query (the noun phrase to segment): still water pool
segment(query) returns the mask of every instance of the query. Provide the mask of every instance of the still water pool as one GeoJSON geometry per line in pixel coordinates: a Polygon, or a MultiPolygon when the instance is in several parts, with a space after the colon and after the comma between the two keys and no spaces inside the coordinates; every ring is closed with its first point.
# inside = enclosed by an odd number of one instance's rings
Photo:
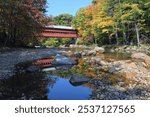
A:
{"type": "Polygon", "coordinates": [[[89,87],[87,86],[89,85],[81,85],[75,86],[69,82],[70,77],[71,75],[66,67],[63,69],[57,71],[57,70],[50,72],[44,72],[42,71],[30,73],[25,71],[24,69],[26,63],[21,63],[18,68],[18,64],[17,67],[16,71],[13,76],[12,76],[8,79],[6,79],[0,80],[0,99],[7,100],[5,99],[14,100],[59,100],[86,100],[90,99],[90,95],[91,95],[93,89],[89,87]],[[62,75],[61,77],[59,71],[63,71],[62,75]],[[58,75],[57,74],[59,73],[59,76],[56,76],[54,74],[58,75]],[[54,72],[53,75],[52,74],[51,76],[52,72],[54,72]]]}
{"type": "MultiPolygon", "coordinates": [[[[26,63],[21,63],[16,65],[16,70],[14,74],[14,75],[7,79],[1,79],[0,82],[0,99],[7,100],[5,99],[14,100],[87,100],[92,99],[91,96],[94,92],[94,88],[91,85],[93,84],[88,83],[80,85],[74,85],[69,82],[69,80],[73,74],[83,73],[83,75],[85,74],[87,65],[84,66],[79,69],[77,68],[72,69],[73,72],[71,74],[71,69],[70,67],[66,68],[66,66],[62,67],[63,68],[58,67],[54,69],[51,68],[52,71],[48,71],[49,69],[45,72],[41,71],[34,72],[30,73],[31,72],[26,72],[26,68],[31,65],[31,62],[24,62],[26,63]]],[[[127,59],[128,57],[118,54],[119,55],[105,54],[105,59],[115,57],[112,59],[127,59]]]]}
{"type": "Polygon", "coordinates": [[[73,86],[69,81],[69,79],[64,79],[60,77],[56,76],[50,76],[53,78],[57,80],[54,86],[48,85],[48,87],[47,96],[49,100],[85,100],[90,99],[90,94],[92,93],[92,89],[86,86],[81,85],[79,86],[73,86]]]}

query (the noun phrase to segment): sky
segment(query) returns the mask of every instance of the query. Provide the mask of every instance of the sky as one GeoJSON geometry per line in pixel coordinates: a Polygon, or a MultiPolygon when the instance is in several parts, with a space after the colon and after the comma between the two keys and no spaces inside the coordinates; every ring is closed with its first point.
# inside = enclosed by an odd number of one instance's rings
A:
{"type": "Polygon", "coordinates": [[[47,0],[48,2],[47,9],[47,13],[46,13],[48,16],[53,15],[51,16],[56,16],[63,13],[67,13],[73,15],[75,15],[78,10],[82,7],[85,7],[89,5],[92,1],[93,0],[47,0]]]}

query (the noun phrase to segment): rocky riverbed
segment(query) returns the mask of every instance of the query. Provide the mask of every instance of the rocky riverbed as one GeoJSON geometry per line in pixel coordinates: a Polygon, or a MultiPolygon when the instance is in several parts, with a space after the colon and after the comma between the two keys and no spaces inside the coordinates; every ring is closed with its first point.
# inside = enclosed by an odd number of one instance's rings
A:
{"type": "Polygon", "coordinates": [[[105,49],[109,49],[107,50],[113,52],[128,53],[132,53],[139,52],[143,53],[150,54],[150,45],[140,45],[140,47],[128,45],[122,46],[115,46],[109,45],[111,46],[104,46],[105,49]]]}
{"type": "Polygon", "coordinates": [[[99,51],[93,51],[96,49],[91,49],[93,50],[83,51],[78,52],[80,53],[82,57],[82,63],[85,63],[78,67],[77,69],[81,67],[83,69],[82,65],[87,66],[85,69],[86,69],[86,75],[88,75],[94,78],[90,82],[96,87],[92,95],[93,100],[94,99],[150,99],[150,56],[147,55],[143,53],[134,52],[134,53],[130,55],[125,59],[113,59],[112,57],[108,58],[107,57],[102,51],[98,52],[99,51]]]}
{"type": "MultiPolygon", "coordinates": [[[[117,99],[122,100],[129,99],[127,100],[134,99],[150,99],[150,57],[147,55],[143,53],[135,53],[124,58],[124,54],[118,54],[122,56],[121,57],[121,58],[109,56],[105,52],[105,48],[94,47],[96,48],[92,48],[82,49],[82,51],[76,51],[71,49],[67,50],[49,49],[14,49],[0,53],[0,59],[1,63],[0,68],[0,79],[6,79],[14,75],[15,67],[15,65],[22,62],[31,61],[43,58],[45,58],[58,55],[58,54],[70,56],[68,57],[76,57],[78,60],[78,64],[69,70],[70,74],[73,70],[74,73],[83,74],[84,78],[88,77],[88,84],[90,84],[93,88],[92,94],[90,95],[91,99],[103,100],[110,99],[117,99]]],[[[76,76],[78,76],[80,80],[80,78],[77,74],[76,76]]],[[[77,80],[75,81],[78,81],[78,77],[77,80]]]]}

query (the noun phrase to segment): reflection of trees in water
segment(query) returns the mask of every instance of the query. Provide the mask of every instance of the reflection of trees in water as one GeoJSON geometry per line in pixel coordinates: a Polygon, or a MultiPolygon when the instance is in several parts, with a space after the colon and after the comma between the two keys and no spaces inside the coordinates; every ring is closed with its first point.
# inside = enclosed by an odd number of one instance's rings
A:
{"type": "Polygon", "coordinates": [[[28,100],[31,99],[35,100],[42,99],[47,99],[47,94],[46,96],[47,90],[47,85],[53,85],[53,83],[56,83],[51,79],[45,78],[45,74],[42,72],[31,73],[21,72],[16,72],[15,75],[14,75],[8,79],[4,79],[0,81],[0,99],[24,99],[28,100]]]}
{"type": "Polygon", "coordinates": [[[66,79],[70,79],[71,75],[72,77],[72,72],[70,70],[72,67],[72,65],[60,65],[62,66],[57,66],[56,67],[55,66],[56,70],[47,72],[47,74],[51,75],[52,76],[56,76],[66,79]]]}

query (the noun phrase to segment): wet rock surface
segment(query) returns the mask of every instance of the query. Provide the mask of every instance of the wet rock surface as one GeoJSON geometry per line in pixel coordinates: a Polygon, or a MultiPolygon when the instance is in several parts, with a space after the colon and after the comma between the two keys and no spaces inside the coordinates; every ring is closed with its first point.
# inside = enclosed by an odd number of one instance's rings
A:
{"type": "Polygon", "coordinates": [[[77,64],[75,63],[77,62],[72,59],[68,57],[64,56],[60,54],[57,54],[55,57],[53,62],[51,63],[54,65],[72,65],[77,64]]]}
{"type": "Polygon", "coordinates": [[[29,61],[35,60],[46,57],[52,56],[58,54],[56,53],[61,53],[58,50],[54,49],[23,49],[17,48],[19,49],[12,49],[11,51],[3,52],[0,53],[0,63],[1,61],[0,70],[0,79],[7,78],[8,78],[13,75],[14,69],[15,69],[14,66],[19,63],[29,61]]]}

